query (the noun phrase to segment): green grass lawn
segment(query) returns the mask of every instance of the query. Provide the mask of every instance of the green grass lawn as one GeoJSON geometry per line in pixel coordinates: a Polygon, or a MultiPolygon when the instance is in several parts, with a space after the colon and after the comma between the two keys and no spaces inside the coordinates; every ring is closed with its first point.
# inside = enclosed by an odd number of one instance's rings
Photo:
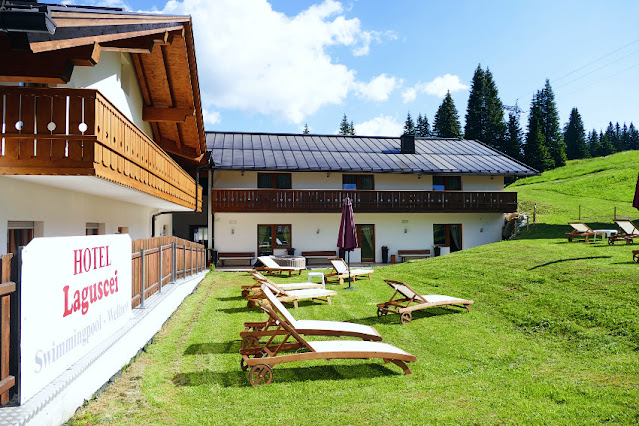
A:
{"type": "MultiPolygon", "coordinates": [[[[583,199],[579,191],[551,187],[559,182],[588,186],[574,181],[592,174],[592,165],[577,164],[586,171],[571,179],[557,171],[557,178],[521,180],[515,189],[527,199],[549,207],[540,217],[544,223],[512,240],[470,249],[437,258],[377,268],[372,279],[358,281],[353,292],[329,284],[339,292],[331,304],[303,302],[292,313],[299,319],[347,320],[376,326],[384,340],[418,356],[410,366],[414,374],[405,376],[398,367],[379,360],[324,360],[275,365],[272,385],[256,388],[250,386],[246,372],[240,371],[239,336],[243,322],[265,319],[259,309],[248,309],[239,287],[252,281],[247,274],[211,272],[162,329],[154,341],[107,390],[77,413],[71,424],[314,424],[429,424],[433,423],[520,424],[558,424],[639,423],[639,334],[637,298],[639,265],[632,263],[631,246],[567,242],[562,233],[569,231],[562,216],[567,212],[561,196],[583,199]],[[392,293],[383,278],[405,281],[423,294],[445,294],[474,300],[473,311],[438,308],[414,312],[412,323],[402,326],[397,315],[377,318],[375,304],[389,299],[392,293]],[[558,198],[534,198],[539,190],[558,198]]],[[[613,200],[596,198],[607,192],[599,190],[592,196],[594,210],[606,212],[606,201],[621,205],[627,194],[613,200]]],[[[628,176],[634,192],[636,170],[628,176]]],[[[275,281],[298,281],[299,276],[275,281]]]]}

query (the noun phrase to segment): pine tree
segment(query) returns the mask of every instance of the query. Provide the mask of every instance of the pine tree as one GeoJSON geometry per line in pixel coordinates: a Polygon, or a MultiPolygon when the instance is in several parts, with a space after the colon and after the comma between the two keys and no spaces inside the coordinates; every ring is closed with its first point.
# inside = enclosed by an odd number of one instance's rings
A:
{"type": "Polygon", "coordinates": [[[351,131],[349,122],[348,121],[346,114],[345,113],[341,122],[338,134],[341,135],[349,135],[351,131]]]}
{"type": "Polygon", "coordinates": [[[461,125],[460,125],[458,113],[453,100],[449,92],[448,91],[442,103],[439,107],[436,113],[433,126],[433,133],[437,136],[443,138],[461,138],[461,125]]]}
{"type": "Polygon", "coordinates": [[[629,136],[629,149],[634,150],[635,150],[639,149],[639,133],[632,122],[631,122],[628,130],[629,136]]]}
{"type": "Polygon", "coordinates": [[[306,122],[302,133],[303,134],[308,134],[310,133],[309,130],[307,123],[306,122]]]}
{"type": "Polygon", "coordinates": [[[552,168],[554,164],[553,160],[545,143],[544,137],[541,124],[535,116],[530,123],[525,146],[524,149],[524,159],[526,164],[541,172],[552,168]]]}
{"type": "Polygon", "coordinates": [[[630,148],[630,137],[628,127],[624,121],[623,127],[621,129],[621,145],[623,150],[629,150],[630,148]]]}
{"type": "Polygon", "coordinates": [[[599,136],[596,130],[594,128],[588,136],[588,150],[591,156],[592,157],[596,157],[601,156],[603,151],[599,136]]]}
{"type": "Polygon", "coordinates": [[[355,128],[353,122],[354,121],[351,121],[349,127],[349,134],[354,136],[355,134],[356,136],[355,128]]]}
{"type": "Polygon", "coordinates": [[[601,150],[599,156],[606,156],[611,154],[615,152],[614,149],[613,144],[612,146],[610,135],[607,133],[600,132],[599,137],[601,148],[601,150]]]}
{"type": "Polygon", "coordinates": [[[544,117],[541,98],[543,92],[537,91],[532,100],[528,118],[528,130],[526,138],[526,143],[524,147],[524,158],[526,163],[532,166],[528,161],[535,161],[538,166],[546,168],[536,170],[542,171],[554,168],[554,161],[549,154],[549,150],[546,144],[542,123],[544,117]],[[537,131],[541,132],[541,139],[536,134],[537,131]],[[540,151],[537,153],[533,152],[536,150],[540,151]],[[531,146],[528,145],[532,142],[531,146]]]}
{"type": "Polygon", "coordinates": [[[603,155],[608,155],[617,152],[616,148],[618,144],[617,137],[617,133],[615,127],[610,121],[609,124],[601,140],[604,151],[603,155]]]}
{"type": "Polygon", "coordinates": [[[471,89],[469,97],[466,116],[465,135],[465,139],[473,139],[482,141],[488,145],[503,151],[505,149],[506,125],[504,120],[503,105],[498,95],[498,91],[491,72],[488,68],[484,72],[479,65],[475,71],[471,85],[471,89]]]}
{"type": "Polygon", "coordinates": [[[577,108],[573,108],[571,111],[569,120],[564,127],[564,139],[566,147],[566,154],[568,160],[587,158],[588,155],[585,132],[583,122],[577,108]]]}
{"type": "Polygon", "coordinates": [[[497,88],[490,70],[487,68],[485,72],[485,94],[486,116],[486,133],[482,141],[502,151],[505,149],[505,138],[507,127],[504,119],[503,104],[499,98],[497,88]]]}
{"type": "Polygon", "coordinates": [[[502,152],[511,157],[520,160],[522,159],[523,133],[519,121],[519,114],[512,112],[509,115],[504,146],[502,152]]]}
{"type": "Polygon", "coordinates": [[[402,134],[409,135],[414,135],[415,133],[415,126],[412,118],[410,112],[408,112],[406,120],[404,127],[404,133],[402,134]]]}
{"type": "Polygon", "coordinates": [[[559,167],[565,165],[566,161],[565,145],[563,141],[563,136],[560,127],[559,120],[559,116],[555,102],[554,95],[548,79],[546,79],[545,87],[539,93],[538,99],[541,112],[540,121],[541,129],[545,139],[545,143],[554,162],[554,167],[559,167]]]}
{"type": "Polygon", "coordinates": [[[484,139],[485,133],[485,109],[484,90],[485,76],[480,64],[476,67],[472,80],[471,85],[465,118],[465,126],[464,139],[477,140],[488,142],[484,139]]]}

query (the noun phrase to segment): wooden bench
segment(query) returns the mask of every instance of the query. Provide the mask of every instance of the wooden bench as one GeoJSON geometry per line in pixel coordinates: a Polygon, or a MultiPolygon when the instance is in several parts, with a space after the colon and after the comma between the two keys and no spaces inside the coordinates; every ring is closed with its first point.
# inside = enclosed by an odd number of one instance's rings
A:
{"type": "Polygon", "coordinates": [[[332,251],[328,250],[330,251],[304,251],[300,254],[307,259],[307,264],[309,259],[325,259],[328,261],[329,258],[333,258],[336,257],[336,251],[332,251]]]}
{"type": "Polygon", "coordinates": [[[423,250],[398,250],[398,256],[401,260],[401,262],[404,262],[406,258],[426,258],[431,257],[430,251],[429,249],[425,249],[423,250]]]}
{"type": "Polygon", "coordinates": [[[218,264],[221,263],[221,266],[224,266],[224,260],[245,260],[249,261],[249,265],[252,265],[254,263],[253,260],[256,257],[254,252],[219,252],[217,260],[218,260],[218,264]]]}

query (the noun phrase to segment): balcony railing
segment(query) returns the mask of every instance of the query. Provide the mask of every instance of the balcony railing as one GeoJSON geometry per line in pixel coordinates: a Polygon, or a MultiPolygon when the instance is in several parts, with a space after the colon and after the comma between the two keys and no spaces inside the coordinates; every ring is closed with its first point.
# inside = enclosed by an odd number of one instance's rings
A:
{"type": "Polygon", "coordinates": [[[343,198],[352,198],[354,212],[423,213],[458,213],[471,212],[476,213],[489,212],[501,213],[517,211],[517,192],[448,191],[374,190],[345,191],[341,190],[288,190],[266,189],[212,189],[212,206],[214,212],[340,212],[343,198]]]}
{"type": "Polygon", "coordinates": [[[84,89],[14,87],[0,86],[0,175],[84,175],[95,176],[136,189],[157,197],[193,209],[196,202],[201,209],[201,187],[167,154],[101,94],[96,90],[84,89]]]}

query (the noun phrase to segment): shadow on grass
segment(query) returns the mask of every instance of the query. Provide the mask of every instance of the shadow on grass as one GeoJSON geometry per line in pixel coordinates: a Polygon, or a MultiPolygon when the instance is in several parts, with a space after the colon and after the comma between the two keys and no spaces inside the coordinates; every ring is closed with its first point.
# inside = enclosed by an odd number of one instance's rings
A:
{"type": "MultiPolygon", "coordinates": [[[[566,233],[570,232],[573,229],[567,224],[547,224],[539,223],[541,224],[531,225],[528,232],[523,228],[516,237],[517,240],[524,239],[555,239],[560,238],[565,239],[564,243],[568,243],[566,233]]],[[[609,229],[616,226],[614,224],[586,222],[593,229],[609,229]]],[[[600,237],[596,238],[599,242],[600,237]]],[[[576,238],[582,238],[584,237],[574,237],[576,238]]],[[[573,240],[574,243],[577,240],[573,240]]]]}
{"type": "Polygon", "coordinates": [[[234,301],[244,299],[240,294],[239,296],[227,297],[217,297],[216,299],[223,302],[226,301],[234,301]]]}
{"type": "MultiPolygon", "coordinates": [[[[433,307],[427,309],[417,310],[412,312],[412,322],[422,318],[426,318],[459,313],[467,313],[466,309],[462,309],[439,307],[433,307]]],[[[381,324],[396,324],[401,325],[400,315],[391,313],[390,313],[385,316],[379,317],[373,316],[350,320],[350,322],[360,323],[368,325],[381,324]]]]}
{"type": "Polygon", "coordinates": [[[185,355],[214,354],[223,354],[235,352],[239,352],[241,343],[238,339],[233,341],[225,342],[209,342],[192,344],[188,346],[184,352],[185,355]]]}
{"type": "Polygon", "coordinates": [[[612,258],[612,256],[591,256],[587,257],[582,257],[576,258],[562,259],[548,262],[532,267],[527,270],[532,270],[550,265],[563,262],[569,261],[586,260],[597,259],[601,259],[612,258]]]}
{"type": "Polygon", "coordinates": [[[228,314],[245,313],[250,311],[253,309],[260,309],[258,308],[249,308],[245,305],[241,307],[218,309],[217,310],[217,311],[222,312],[228,314]]]}
{"type": "MultiPolygon", "coordinates": [[[[383,365],[375,363],[335,366],[327,365],[323,366],[280,368],[276,366],[273,370],[273,382],[295,382],[325,380],[357,380],[355,379],[403,375],[403,373],[392,370],[383,365]]],[[[198,386],[216,384],[225,387],[250,387],[248,372],[240,371],[238,362],[238,370],[226,372],[216,372],[205,370],[194,372],[176,374],[171,381],[177,386],[198,386]]]]}

